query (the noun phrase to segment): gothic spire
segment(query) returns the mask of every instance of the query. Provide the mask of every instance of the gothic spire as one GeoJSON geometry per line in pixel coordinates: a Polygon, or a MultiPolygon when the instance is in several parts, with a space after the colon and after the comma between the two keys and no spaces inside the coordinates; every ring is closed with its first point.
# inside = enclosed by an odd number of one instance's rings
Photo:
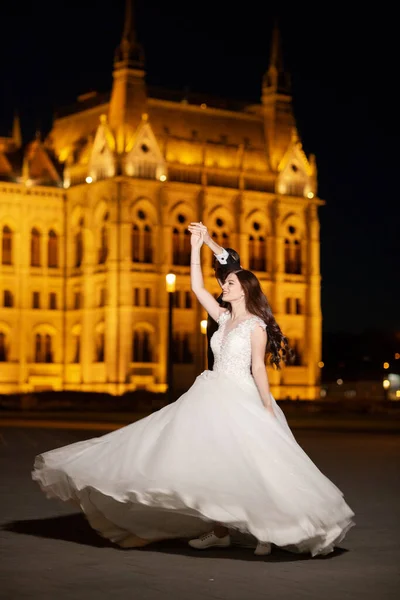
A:
{"type": "Polygon", "coordinates": [[[263,88],[280,94],[291,95],[291,87],[289,73],[285,72],[282,52],[280,32],[277,19],[275,19],[272,35],[271,45],[269,66],[263,81],[263,88]]]}
{"type": "Polygon", "coordinates": [[[144,69],[144,54],[141,45],[138,43],[135,29],[135,25],[133,4],[133,0],[126,0],[124,26],[121,41],[115,53],[115,67],[121,66],[134,68],[135,69],[144,69]]]}
{"type": "Polygon", "coordinates": [[[144,60],[142,47],[138,44],[134,25],[133,6],[133,0],[126,0],[125,20],[121,42],[115,54],[113,77],[113,85],[109,107],[108,122],[116,140],[116,149],[118,154],[123,153],[131,140],[141,120],[142,113],[147,112],[146,108],[147,98],[145,81],[144,60]]]}
{"type": "Polygon", "coordinates": [[[22,145],[22,137],[21,130],[20,121],[18,113],[15,113],[13,122],[12,133],[12,137],[16,148],[20,148],[22,145]]]}

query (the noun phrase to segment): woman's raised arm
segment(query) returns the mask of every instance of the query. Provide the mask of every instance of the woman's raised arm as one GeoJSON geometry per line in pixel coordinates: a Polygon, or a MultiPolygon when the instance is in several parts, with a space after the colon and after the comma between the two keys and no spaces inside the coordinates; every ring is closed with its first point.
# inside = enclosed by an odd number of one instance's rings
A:
{"type": "Polygon", "coordinates": [[[191,233],[191,288],[200,303],[210,316],[216,321],[223,312],[227,311],[222,308],[213,296],[205,289],[201,266],[200,254],[200,250],[203,243],[203,235],[198,233],[191,233]]]}

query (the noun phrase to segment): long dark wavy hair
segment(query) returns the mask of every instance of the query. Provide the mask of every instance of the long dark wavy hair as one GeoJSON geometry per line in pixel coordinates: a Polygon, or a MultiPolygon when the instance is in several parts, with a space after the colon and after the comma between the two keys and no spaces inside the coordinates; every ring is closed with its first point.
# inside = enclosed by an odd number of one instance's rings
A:
{"type": "MultiPolygon", "coordinates": [[[[282,362],[289,364],[293,361],[294,355],[293,350],[289,347],[289,343],[287,337],[282,332],[272,313],[272,311],[267,299],[261,288],[260,282],[254,274],[248,270],[243,269],[233,272],[237,277],[244,292],[246,307],[249,312],[261,318],[266,323],[267,341],[267,352],[269,362],[279,370],[282,362]]],[[[221,305],[231,310],[231,304],[224,301],[221,305]]]]}

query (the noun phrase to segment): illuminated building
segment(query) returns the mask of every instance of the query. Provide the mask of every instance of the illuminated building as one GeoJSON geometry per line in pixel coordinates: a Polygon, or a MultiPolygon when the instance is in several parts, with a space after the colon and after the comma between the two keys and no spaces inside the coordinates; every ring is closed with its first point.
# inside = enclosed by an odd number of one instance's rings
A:
{"type": "MultiPolygon", "coordinates": [[[[18,119],[14,122],[12,137],[0,137],[0,393],[45,389],[102,391],[117,394],[136,389],[163,391],[166,386],[168,301],[164,276],[170,271],[176,274],[174,318],[174,379],[182,390],[189,385],[202,367],[202,334],[199,326],[204,314],[190,291],[188,222],[203,220],[219,243],[239,250],[243,265],[258,274],[278,321],[297,352],[297,363],[278,372],[269,370],[271,388],[276,398],[319,398],[321,345],[319,206],[324,202],[317,197],[317,176],[315,159],[304,154],[293,117],[289,81],[282,64],[278,28],[273,34],[269,67],[263,79],[260,103],[249,105],[215,101],[211,98],[176,98],[175,94],[146,87],[143,52],[136,40],[131,5],[128,0],[122,39],[115,56],[112,91],[105,96],[92,92],[78,98],[77,105],[57,114],[47,140],[36,139],[23,149],[18,119]]],[[[215,294],[219,291],[211,266],[211,251],[203,250],[206,286],[215,294]]]]}

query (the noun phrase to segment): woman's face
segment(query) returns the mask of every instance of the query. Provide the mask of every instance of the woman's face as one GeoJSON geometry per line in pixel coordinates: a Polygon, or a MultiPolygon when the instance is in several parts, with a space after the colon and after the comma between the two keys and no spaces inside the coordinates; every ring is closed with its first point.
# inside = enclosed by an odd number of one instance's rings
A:
{"type": "Polygon", "coordinates": [[[239,281],[237,277],[234,273],[230,273],[227,277],[222,287],[223,295],[222,297],[223,301],[229,302],[231,303],[239,300],[244,297],[244,293],[239,281]]]}

